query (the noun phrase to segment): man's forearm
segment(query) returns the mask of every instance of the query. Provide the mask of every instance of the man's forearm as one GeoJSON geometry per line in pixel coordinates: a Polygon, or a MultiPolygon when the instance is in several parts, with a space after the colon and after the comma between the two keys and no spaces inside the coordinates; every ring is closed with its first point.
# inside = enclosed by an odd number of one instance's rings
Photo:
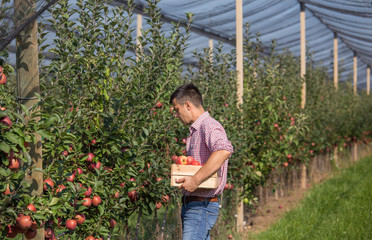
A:
{"type": "Polygon", "coordinates": [[[220,151],[213,152],[205,164],[199,170],[193,177],[198,184],[199,185],[205,180],[216,172],[223,164],[229,157],[231,153],[229,151],[223,150],[218,150],[220,151]]]}

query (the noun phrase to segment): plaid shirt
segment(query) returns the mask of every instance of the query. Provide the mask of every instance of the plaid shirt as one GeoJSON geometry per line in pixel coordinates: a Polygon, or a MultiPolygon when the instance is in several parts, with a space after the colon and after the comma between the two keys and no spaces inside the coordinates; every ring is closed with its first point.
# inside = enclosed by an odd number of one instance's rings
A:
{"type": "MultiPolygon", "coordinates": [[[[187,138],[187,142],[186,146],[187,150],[187,155],[193,157],[202,164],[206,163],[212,153],[219,150],[226,150],[233,154],[233,148],[230,142],[227,138],[226,132],[220,123],[216,120],[211,117],[208,112],[204,112],[190,127],[190,133],[187,138]]],[[[228,158],[217,172],[219,179],[219,187],[216,189],[198,189],[191,193],[183,189],[182,193],[186,196],[215,197],[221,194],[223,190],[226,183],[227,178],[228,158]]]]}

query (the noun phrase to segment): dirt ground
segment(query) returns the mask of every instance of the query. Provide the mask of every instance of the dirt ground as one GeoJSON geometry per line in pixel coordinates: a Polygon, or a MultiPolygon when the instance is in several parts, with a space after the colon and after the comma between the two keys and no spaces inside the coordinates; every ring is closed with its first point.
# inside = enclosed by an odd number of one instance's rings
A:
{"type": "Polygon", "coordinates": [[[244,233],[244,239],[250,240],[249,236],[253,233],[258,233],[266,230],[274,223],[279,219],[284,216],[284,214],[290,210],[295,208],[298,204],[304,197],[306,193],[311,187],[311,185],[308,185],[308,188],[304,190],[298,190],[291,192],[288,196],[284,196],[277,199],[277,200],[273,198],[269,200],[266,204],[259,208],[255,215],[250,217],[246,225],[244,233]]]}

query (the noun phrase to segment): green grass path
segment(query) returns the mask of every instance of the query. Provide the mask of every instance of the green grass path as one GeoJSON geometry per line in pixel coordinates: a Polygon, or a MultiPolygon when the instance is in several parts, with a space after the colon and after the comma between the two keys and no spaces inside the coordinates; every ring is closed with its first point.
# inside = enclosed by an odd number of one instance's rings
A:
{"type": "Polygon", "coordinates": [[[258,235],[252,236],[252,239],[262,240],[271,239],[280,240],[284,239],[303,240],[317,239],[322,240],[355,240],[372,239],[372,157],[368,157],[361,160],[351,167],[344,170],[339,174],[325,182],[312,188],[297,208],[287,213],[285,217],[267,231],[258,235]]]}

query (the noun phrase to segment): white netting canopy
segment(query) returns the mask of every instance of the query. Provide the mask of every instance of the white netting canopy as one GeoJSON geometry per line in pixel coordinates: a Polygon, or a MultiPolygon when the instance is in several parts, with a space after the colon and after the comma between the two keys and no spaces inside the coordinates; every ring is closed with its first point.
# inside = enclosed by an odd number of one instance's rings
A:
{"type": "MultiPolygon", "coordinates": [[[[249,33],[253,36],[258,32],[260,41],[269,47],[274,39],[277,44],[277,50],[288,49],[298,56],[300,55],[300,4],[304,3],[306,18],[306,46],[313,60],[318,64],[329,68],[329,75],[333,75],[333,40],[336,33],[338,38],[338,50],[340,75],[338,80],[343,81],[350,79],[353,74],[353,56],[356,55],[358,60],[358,88],[366,88],[366,71],[367,65],[372,66],[372,0],[243,0],[243,22],[249,24],[249,33]]],[[[194,13],[191,36],[185,58],[185,62],[193,62],[192,53],[196,50],[209,47],[209,39],[223,42],[225,51],[229,51],[235,47],[236,19],[236,2],[232,0],[215,0],[211,1],[189,0],[180,1],[168,0],[161,0],[158,5],[163,15],[162,19],[165,23],[165,31],[171,27],[170,21],[186,20],[186,12],[194,13]]],[[[141,13],[146,4],[145,0],[135,0],[135,13],[141,13]]],[[[10,62],[15,64],[15,44],[13,40],[8,46],[10,53],[10,62]]],[[[128,4],[126,0],[118,0],[109,4],[116,5],[128,4]]],[[[1,34],[0,44],[11,31],[10,29],[1,34]]],[[[46,10],[38,20],[44,21],[49,17],[46,10]]],[[[38,4],[38,11],[48,3],[41,0],[38,4]]],[[[53,43],[53,33],[49,37],[48,42],[53,43]]],[[[9,9],[8,15],[12,15],[12,9],[9,9]]],[[[70,4],[74,4],[75,0],[70,0],[70,4]]],[[[145,20],[142,28],[146,29],[145,20]]],[[[136,27],[135,20],[132,28],[136,27]]],[[[12,0],[8,6],[12,6],[12,0]]]]}

